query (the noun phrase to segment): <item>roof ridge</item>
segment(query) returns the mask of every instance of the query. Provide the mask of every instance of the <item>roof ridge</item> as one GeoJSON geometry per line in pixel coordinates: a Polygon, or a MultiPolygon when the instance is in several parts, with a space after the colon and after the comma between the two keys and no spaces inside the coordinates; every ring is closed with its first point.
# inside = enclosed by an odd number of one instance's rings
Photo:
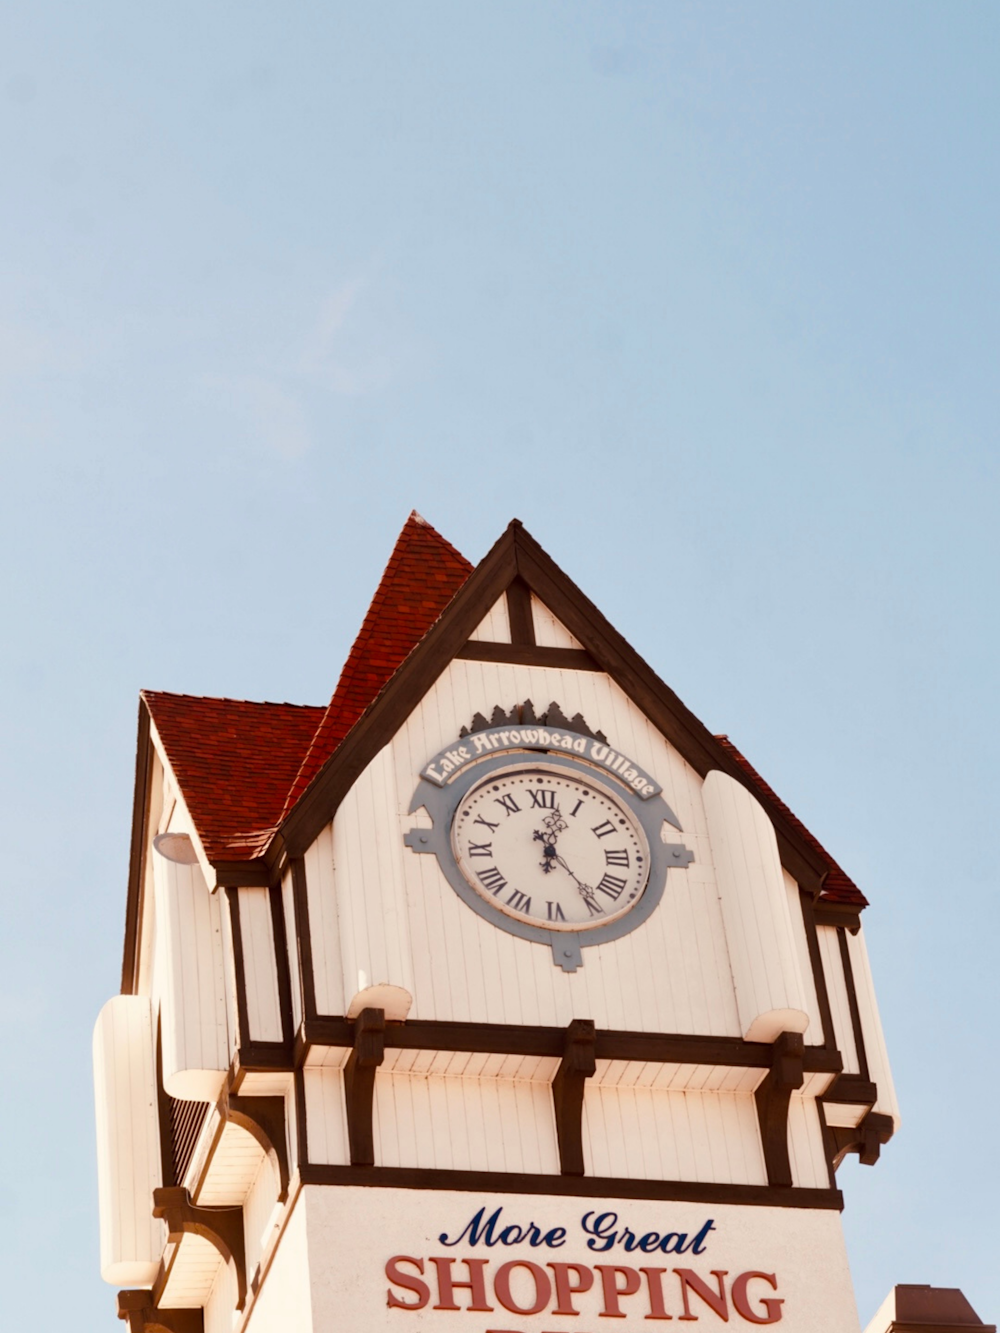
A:
{"type": "Polygon", "coordinates": [[[146,689],[142,688],[139,692],[141,698],[157,697],[162,698],[190,700],[198,702],[213,702],[225,704],[237,704],[255,707],[274,707],[304,709],[327,708],[325,704],[296,703],[286,700],[252,700],[222,695],[197,695],[181,692],[146,689]]]}

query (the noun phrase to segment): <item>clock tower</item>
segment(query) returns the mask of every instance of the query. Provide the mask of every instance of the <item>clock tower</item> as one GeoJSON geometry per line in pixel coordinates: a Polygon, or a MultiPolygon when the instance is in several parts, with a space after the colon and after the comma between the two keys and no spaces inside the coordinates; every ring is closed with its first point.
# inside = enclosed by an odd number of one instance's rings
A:
{"type": "Polygon", "coordinates": [[[875,1164],[899,1118],[863,937],[864,895],[727,737],[710,733],[515,520],[475,569],[416,513],[408,519],[328,706],[314,707],[142,693],[121,992],[102,1009],[94,1035],[102,1265],[131,1333],[545,1333],[623,1318],[629,1327],[700,1321],[704,1328],[780,1324],[791,1333],[859,1333],[841,1226],[836,1168],[849,1152],[875,1164]]]}

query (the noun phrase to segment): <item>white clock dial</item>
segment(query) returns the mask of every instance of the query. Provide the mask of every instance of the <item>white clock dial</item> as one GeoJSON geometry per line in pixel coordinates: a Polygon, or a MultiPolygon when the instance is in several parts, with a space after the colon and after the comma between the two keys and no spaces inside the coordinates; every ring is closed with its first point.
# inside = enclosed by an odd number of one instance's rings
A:
{"type": "Polygon", "coordinates": [[[624,915],[640,899],[648,879],[650,856],[644,832],[627,804],[602,783],[585,776],[539,765],[497,773],[469,791],[456,810],[452,827],[452,844],[457,863],[466,880],[485,900],[516,919],[556,929],[578,931],[601,926],[624,915]]]}

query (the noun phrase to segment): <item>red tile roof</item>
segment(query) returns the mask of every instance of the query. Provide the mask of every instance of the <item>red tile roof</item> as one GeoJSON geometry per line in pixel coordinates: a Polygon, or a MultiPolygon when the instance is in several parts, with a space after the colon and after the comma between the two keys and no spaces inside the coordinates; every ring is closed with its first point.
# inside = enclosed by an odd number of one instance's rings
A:
{"type": "Polygon", "coordinates": [[[431,628],[472,571],[472,565],[414,510],[403,528],[361,628],[340,675],[338,685],[286,798],[284,813],[289,811],[358,719],[375,700],[403,661],[431,628]]]}
{"type": "Polygon", "coordinates": [[[289,787],[326,709],[321,707],[197,697],[152,691],[141,692],[166,751],[209,860],[249,860],[261,854],[278,823],[289,787]]]}
{"type": "Polygon", "coordinates": [[[824,901],[840,905],[862,908],[868,906],[868,901],[854,883],[808,829],[802,823],[779,797],[726,735],[717,735],[716,738],[744,772],[757,793],[775,804],[795,827],[806,841],[825,859],[829,867],[820,897],[824,901]]]}
{"type": "MultiPolygon", "coordinates": [[[[148,691],[142,692],[210,861],[249,860],[262,854],[276,828],[347,734],[439,617],[473,569],[469,562],[414,511],[405,523],[328,706],[318,707],[194,697],[148,691]]],[[[738,764],[759,796],[776,804],[830,866],[821,896],[825,901],[860,908],[868,904],[862,893],[725,735],[716,738],[738,764]]]]}

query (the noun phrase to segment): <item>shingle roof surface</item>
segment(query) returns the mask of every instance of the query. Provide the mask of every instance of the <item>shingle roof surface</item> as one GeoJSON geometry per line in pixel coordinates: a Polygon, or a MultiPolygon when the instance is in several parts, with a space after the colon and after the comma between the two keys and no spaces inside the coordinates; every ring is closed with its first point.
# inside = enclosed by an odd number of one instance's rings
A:
{"type": "MultiPolygon", "coordinates": [[[[414,511],[405,524],[327,707],[202,698],[151,691],[142,694],[184,793],[185,800],[210,860],[249,860],[262,854],[276,828],[354,725],[436,621],[473,569],[469,562],[414,511]]],[[[822,900],[858,908],[868,905],[865,896],[725,735],[716,738],[736,761],[759,796],[774,802],[829,864],[822,900]]]]}
{"type": "Polygon", "coordinates": [[[279,820],[290,785],[300,765],[302,757],[326,710],[322,707],[196,697],[143,690],[144,699],[183,792],[188,808],[210,860],[240,860],[256,858],[264,849],[279,820]]]}
{"type": "Polygon", "coordinates": [[[289,811],[364,711],[373,703],[396,670],[434,624],[474,567],[414,510],[403,527],[359,633],[344,666],[336,689],[286,798],[285,813],[289,811]]]}

